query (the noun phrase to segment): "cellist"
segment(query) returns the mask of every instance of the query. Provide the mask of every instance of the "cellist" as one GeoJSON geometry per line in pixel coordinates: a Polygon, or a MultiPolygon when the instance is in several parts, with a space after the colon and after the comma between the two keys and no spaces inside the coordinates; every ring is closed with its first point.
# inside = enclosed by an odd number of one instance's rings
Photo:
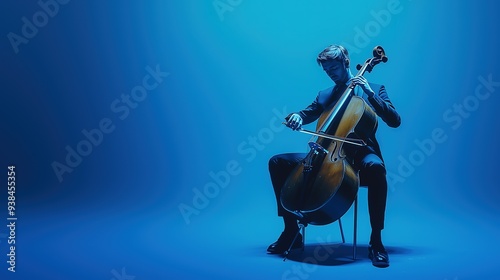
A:
{"type": "MultiPolygon", "coordinates": [[[[331,45],[320,52],[316,60],[335,85],[319,92],[315,99],[309,106],[302,110],[288,115],[285,124],[293,130],[298,130],[304,125],[316,121],[324,111],[337,101],[340,95],[345,91],[348,86],[355,86],[354,93],[362,98],[388,126],[395,128],[400,125],[401,119],[389,98],[384,86],[370,83],[362,76],[354,77],[349,69],[350,63],[348,51],[342,45],[331,45]]],[[[366,146],[346,150],[347,156],[355,170],[359,171],[360,185],[368,187],[368,204],[371,228],[370,244],[368,255],[375,267],[389,267],[389,257],[382,241],[381,232],[384,227],[384,219],[386,206],[387,190],[386,170],[378,142],[374,133],[373,136],[366,140],[366,146]]],[[[278,215],[284,218],[284,229],[277,241],[270,245],[267,250],[270,254],[282,254],[289,248],[298,229],[296,217],[281,206],[280,199],[281,190],[288,176],[306,155],[305,153],[288,153],[273,156],[269,161],[269,171],[277,202],[278,215]]],[[[300,234],[291,248],[301,247],[303,242],[300,234]]]]}

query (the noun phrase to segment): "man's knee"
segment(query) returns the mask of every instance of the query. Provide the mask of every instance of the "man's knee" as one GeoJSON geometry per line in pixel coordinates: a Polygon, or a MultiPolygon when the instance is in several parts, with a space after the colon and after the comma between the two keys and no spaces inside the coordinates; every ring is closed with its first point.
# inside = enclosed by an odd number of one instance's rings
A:
{"type": "Polygon", "coordinates": [[[279,164],[280,159],[280,155],[274,155],[276,156],[271,157],[268,163],[269,170],[271,170],[278,166],[279,164]]]}
{"type": "Polygon", "coordinates": [[[365,169],[368,174],[373,175],[381,175],[385,176],[386,174],[386,170],[385,165],[381,162],[369,162],[366,167],[365,169]]]}
{"type": "Polygon", "coordinates": [[[380,162],[368,162],[360,172],[361,185],[368,185],[375,184],[373,183],[379,184],[383,181],[386,181],[386,170],[384,164],[380,162]]]}
{"type": "Polygon", "coordinates": [[[295,164],[295,159],[292,154],[277,154],[270,158],[268,165],[270,170],[277,169],[279,170],[284,169],[286,170],[295,164]]]}

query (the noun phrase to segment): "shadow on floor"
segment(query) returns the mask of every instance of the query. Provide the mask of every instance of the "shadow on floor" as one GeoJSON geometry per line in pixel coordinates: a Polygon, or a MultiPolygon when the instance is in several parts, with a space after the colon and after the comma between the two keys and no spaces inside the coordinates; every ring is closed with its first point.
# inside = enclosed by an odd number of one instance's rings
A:
{"type": "MultiPolygon", "coordinates": [[[[295,249],[290,252],[287,257],[287,260],[291,261],[328,266],[346,265],[361,262],[369,262],[368,255],[368,245],[358,245],[356,248],[356,259],[353,259],[353,248],[352,244],[343,243],[331,244],[321,244],[306,244],[304,250],[300,249],[295,249]]],[[[395,247],[386,247],[389,257],[392,255],[411,254],[412,250],[407,248],[395,247]]],[[[283,259],[284,255],[272,255],[283,259]]]]}

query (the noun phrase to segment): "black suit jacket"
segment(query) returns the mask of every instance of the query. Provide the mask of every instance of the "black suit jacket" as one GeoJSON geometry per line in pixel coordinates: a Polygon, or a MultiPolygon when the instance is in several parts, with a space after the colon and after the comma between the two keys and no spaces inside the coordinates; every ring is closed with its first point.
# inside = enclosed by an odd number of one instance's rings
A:
{"type": "MultiPolygon", "coordinates": [[[[387,125],[391,127],[397,127],[401,124],[401,119],[395,108],[389,98],[385,88],[383,85],[369,83],[370,86],[375,93],[371,98],[358,86],[354,89],[354,93],[362,98],[387,125]]],[[[324,111],[337,101],[340,96],[345,90],[346,86],[342,86],[336,85],[336,86],[328,88],[319,92],[315,100],[306,108],[296,113],[303,118],[303,124],[308,124],[318,119],[324,111]]],[[[373,152],[383,159],[378,142],[374,132],[373,136],[367,139],[367,146],[365,152],[373,152]]]]}

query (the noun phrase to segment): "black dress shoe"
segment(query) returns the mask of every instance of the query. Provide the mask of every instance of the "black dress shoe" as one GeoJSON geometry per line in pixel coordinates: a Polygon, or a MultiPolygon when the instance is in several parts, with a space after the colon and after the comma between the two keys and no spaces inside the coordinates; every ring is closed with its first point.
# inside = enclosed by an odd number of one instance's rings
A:
{"type": "Polygon", "coordinates": [[[383,249],[381,249],[375,248],[371,246],[368,248],[369,252],[368,256],[372,262],[373,265],[380,268],[384,268],[389,266],[389,258],[387,252],[383,249]]]}
{"type": "MultiPolygon", "coordinates": [[[[270,254],[282,254],[286,252],[292,243],[293,240],[295,236],[295,233],[282,232],[282,233],[277,241],[270,245],[267,250],[270,254]]],[[[291,248],[293,249],[302,248],[303,244],[302,235],[299,233],[296,239],[291,248]]]]}

